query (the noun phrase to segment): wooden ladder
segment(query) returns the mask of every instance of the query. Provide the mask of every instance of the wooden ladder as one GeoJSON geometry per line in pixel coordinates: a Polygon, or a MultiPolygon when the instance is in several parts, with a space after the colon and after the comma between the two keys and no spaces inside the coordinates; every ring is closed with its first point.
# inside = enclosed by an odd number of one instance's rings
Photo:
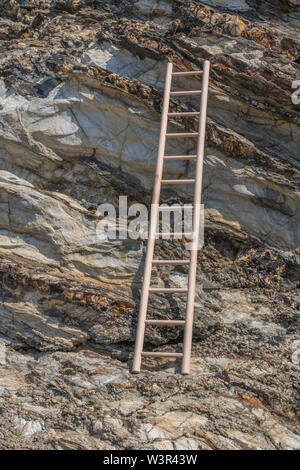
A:
{"type": "Polygon", "coordinates": [[[210,61],[205,61],[203,71],[173,72],[173,63],[168,63],[166,74],[158,154],[156,171],[151,210],[151,217],[142,288],[132,372],[140,373],[142,357],[182,357],[182,374],[189,374],[192,343],[192,336],[196,279],[198,243],[199,236],[200,212],[205,136],[210,61]],[[159,205],[161,186],[167,184],[194,184],[193,225],[193,236],[194,244],[190,252],[190,260],[163,260],[153,259],[158,217],[161,209],[159,205]],[[185,327],[182,353],[172,352],[147,352],[143,351],[145,329],[146,325],[169,326],[181,325],[185,327]],[[149,293],[176,293],[187,294],[187,303],[185,320],[154,320],[146,319],[149,293]],[[152,265],[186,265],[189,263],[188,288],[170,288],[150,287],[152,265]],[[195,179],[188,179],[170,180],[162,179],[164,160],[196,160],[196,170],[195,179]],[[184,138],[187,137],[197,137],[197,155],[165,156],[166,138],[184,138]],[[169,112],[169,105],[170,97],[176,96],[201,95],[200,112],[183,112],[177,113],[169,112]],[[184,117],[187,116],[199,116],[198,133],[167,133],[168,117],[184,117]],[[202,90],[188,91],[171,91],[172,77],[202,75],[202,90]]]}

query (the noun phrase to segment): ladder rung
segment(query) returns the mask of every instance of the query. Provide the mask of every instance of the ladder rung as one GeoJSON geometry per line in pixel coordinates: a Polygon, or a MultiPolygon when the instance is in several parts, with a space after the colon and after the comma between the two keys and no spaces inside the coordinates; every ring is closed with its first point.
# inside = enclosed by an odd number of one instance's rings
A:
{"type": "Polygon", "coordinates": [[[195,95],[199,95],[203,92],[200,90],[192,90],[190,91],[176,91],[170,92],[170,96],[186,96],[195,95]]]}
{"type": "Polygon", "coordinates": [[[199,134],[196,132],[192,132],[194,133],[167,133],[166,136],[168,138],[186,137],[197,137],[199,134]]]}
{"type": "Polygon", "coordinates": [[[177,156],[164,156],[164,159],[167,160],[193,160],[197,159],[197,155],[179,155],[177,156]]]}
{"type": "Polygon", "coordinates": [[[203,73],[203,71],[186,71],[184,72],[173,72],[172,75],[175,76],[184,76],[195,75],[199,75],[203,73]]]}
{"type": "Polygon", "coordinates": [[[163,325],[161,326],[165,325],[176,326],[185,325],[185,321],[183,320],[145,320],[145,323],[149,325],[159,325],[157,326],[163,325]]]}
{"type": "Polygon", "coordinates": [[[188,289],[186,288],[165,288],[155,287],[151,287],[150,289],[149,287],[149,292],[156,293],[187,293],[188,291],[188,289]]]}
{"type": "Polygon", "coordinates": [[[200,112],[171,112],[167,114],[169,115],[167,116],[172,117],[178,117],[183,116],[183,117],[187,116],[185,117],[192,116],[196,116],[200,115],[200,112]]]}
{"type": "Polygon", "coordinates": [[[179,232],[175,232],[171,233],[163,232],[161,233],[159,232],[154,235],[158,236],[162,236],[175,237],[182,237],[184,236],[188,238],[192,236],[194,234],[191,232],[185,232],[187,233],[179,232]]]}
{"type": "Polygon", "coordinates": [[[188,260],[152,260],[152,264],[159,265],[189,265],[190,263],[190,261],[188,260]]]}
{"type": "Polygon", "coordinates": [[[167,352],[141,352],[142,356],[147,357],[177,357],[175,358],[183,357],[183,353],[167,352]]]}
{"type": "Polygon", "coordinates": [[[183,206],[159,206],[158,209],[160,211],[168,211],[179,210],[193,209],[193,207],[191,204],[190,206],[186,205],[181,205],[183,206]]]}
{"type": "Polygon", "coordinates": [[[161,184],[191,184],[195,183],[195,179],[180,179],[176,180],[161,180],[161,184]]]}

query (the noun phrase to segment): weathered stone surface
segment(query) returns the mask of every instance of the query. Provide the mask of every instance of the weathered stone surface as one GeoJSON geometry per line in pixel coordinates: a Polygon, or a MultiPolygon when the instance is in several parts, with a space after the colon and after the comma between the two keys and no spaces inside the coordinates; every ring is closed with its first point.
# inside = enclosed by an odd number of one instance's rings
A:
{"type": "Polygon", "coordinates": [[[204,0],[203,3],[207,4],[212,6],[223,7],[230,10],[246,11],[249,10],[249,6],[246,0],[235,0],[231,1],[221,0],[204,0]]]}
{"type": "MultiPolygon", "coordinates": [[[[291,425],[291,416],[281,417],[274,414],[268,405],[252,395],[253,390],[260,389],[268,376],[275,372],[271,365],[262,360],[216,358],[204,355],[201,360],[193,361],[192,373],[187,379],[177,375],[173,366],[169,362],[161,371],[146,370],[139,377],[131,375],[126,364],[84,348],[78,352],[37,353],[29,352],[24,355],[13,351],[9,348],[7,352],[7,364],[1,367],[1,374],[10,379],[0,385],[1,399],[6,402],[0,420],[6,435],[0,435],[1,446],[15,448],[21,440],[23,448],[78,449],[135,449],[141,446],[146,449],[275,449],[279,448],[292,449],[299,448],[300,442],[291,425]],[[247,390],[239,375],[241,366],[248,370],[247,381],[252,393],[247,390]]],[[[285,387],[282,397],[283,404],[288,404],[290,398],[290,389],[285,387]]]]}
{"type": "MultiPolygon", "coordinates": [[[[299,76],[299,2],[144,0],[93,2],[88,0],[18,1],[0,1],[0,267],[0,448],[101,449],[295,449],[299,447],[296,400],[299,383],[298,357],[300,296],[299,287],[300,258],[299,229],[299,105],[291,103],[292,83],[299,76]],[[102,242],[97,238],[97,205],[108,201],[117,204],[119,195],[128,195],[128,205],[136,202],[150,204],[159,130],[165,67],[170,59],[179,70],[199,69],[207,57],[211,62],[206,156],[204,173],[205,245],[199,256],[192,368],[191,377],[181,377],[177,363],[146,359],[142,375],[132,377],[130,373],[145,242],[137,240],[102,242]]],[[[182,330],[147,327],[145,348],[157,350],[181,350],[182,330]]],[[[179,318],[184,312],[185,301],[181,297],[151,296],[149,314],[155,318],[179,318]]],[[[153,270],[153,284],[184,288],[187,277],[186,267],[153,270]]],[[[183,242],[157,242],[157,255],[166,258],[187,257],[183,242]]],[[[190,201],[190,187],[180,187],[178,191],[163,190],[162,202],[190,201]]],[[[184,177],[193,175],[193,165],[180,162],[168,166],[165,176],[184,177]]],[[[195,145],[187,141],[171,141],[167,151],[171,153],[193,153],[195,145]]],[[[171,110],[198,110],[198,99],[172,100],[171,110]]],[[[198,123],[193,118],[170,123],[170,131],[194,131],[198,123]]],[[[177,89],[191,89],[199,87],[197,79],[177,79],[177,89]]]]}

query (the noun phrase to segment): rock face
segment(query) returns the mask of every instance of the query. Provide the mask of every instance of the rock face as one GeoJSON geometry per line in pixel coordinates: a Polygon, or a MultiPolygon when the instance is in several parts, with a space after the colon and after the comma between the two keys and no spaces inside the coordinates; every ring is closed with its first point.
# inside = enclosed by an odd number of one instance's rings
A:
{"type": "MultiPolygon", "coordinates": [[[[300,87],[292,88],[300,73],[299,1],[267,1],[115,0],[0,0],[0,269],[0,447],[4,449],[299,449],[296,400],[299,377],[300,246],[299,241],[299,133],[300,87]],[[150,203],[156,159],[165,68],[170,60],[178,70],[200,69],[205,58],[211,61],[206,155],[204,172],[205,244],[199,255],[192,367],[191,376],[181,377],[176,361],[145,359],[142,373],[134,377],[130,371],[146,242],[132,239],[101,242],[97,239],[98,205],[107,202],[117,205],[119,196],[128,196],[128,203],[150,203]]],[[[181,350],[182,330],[147,327],[145,347],[150,350],[181,350]]],[[[184,313],[184,298],[152,295],[148,313],[154,318],[180,318],[184,313]]],[[[168,272],[164,267],[153,271],[154,284],[184,288],[188,271],[180,266],[168,272]]],[[[156,254],[164,258],[186,257],[185,245],[180,241],[157,242],[156,254]]],[[[165,174],[171,177],[191,177],[195,168],[183,162],[170,165],[165,174]]],[[[190,201],[190,187],[181,187],[179,192],[164,190],[162,202],[190,201]]],[[[169,122],[171,132],[196,130],[197,122],[191,118],[169,122]]],[[[168,153],[193,153],[194,144],[185,140],[168,145],[168,153]]],[[[171,110],[198,110],[198,100],[172,100],[171,110]]],[[[197,88],[197,79],[176,80],[177,90],[197,88]]]]}

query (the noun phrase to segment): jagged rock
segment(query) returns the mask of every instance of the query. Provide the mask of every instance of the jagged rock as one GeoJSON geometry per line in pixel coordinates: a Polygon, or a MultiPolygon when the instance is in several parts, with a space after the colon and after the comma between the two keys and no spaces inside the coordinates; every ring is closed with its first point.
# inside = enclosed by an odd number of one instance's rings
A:
{"type": "MultiPolygon", "coordinates": [[[[292,102],[292,83],[299,73],[299,2],[161,0],[91,1],[22,1],[0,1],[0,99],[0,364],[1,448],[86,449],[298,449],[296,394],[299,381],[299,273],[300,269],[299,218],[299,105],[292,102]],[[211,70],[203,196],[205,207],[205,244],[199,255],[192,367],[191,377],[181,377],[176,362],[147,359],[139,377],[130,373],[145,246],[144,240],[98,241],[97,228],[99,221],[98,204],[110,202],[117,206],[119,195],[128,196],[128,204],[145,203],[149,208],[155,168],[165,68],[170,59],[179,70],[199,69],[206,58],[211,60],[211,70]]],[[[180,350],[183,331],[150,327],[146,329],[145,348],[180,350]]],[[[150,298],[149,314],[156,318],[178,318],[184,313],[185,299],[155,295],[150,298]]],[[[188,271],[181,267],[166,271],[164,267],[153,270],[153,284],[184,287],[188,271]]],[[[183,242],[157,242],[157,256],[167,258],[186,257],[183,242]]],[[[178,191],[163,190],[162,202],[190,201],[190,187],[180,187],[178,191]]],[[[173,178],[193,175],[192,164],[172,163],[164,174],[173,178]]],[[[199,100],[171,100],[171,111],[198,110],[199,100]]],[[[194,131],[198,123],[192,119],[170,121],[170,131],[194,131]]],[[[193,143],[172,141],[167,151],[171,153],[193,153],[193,143]]],[[[198,88],[197,79],[177,79],[178,90],[198,88]]]]}

